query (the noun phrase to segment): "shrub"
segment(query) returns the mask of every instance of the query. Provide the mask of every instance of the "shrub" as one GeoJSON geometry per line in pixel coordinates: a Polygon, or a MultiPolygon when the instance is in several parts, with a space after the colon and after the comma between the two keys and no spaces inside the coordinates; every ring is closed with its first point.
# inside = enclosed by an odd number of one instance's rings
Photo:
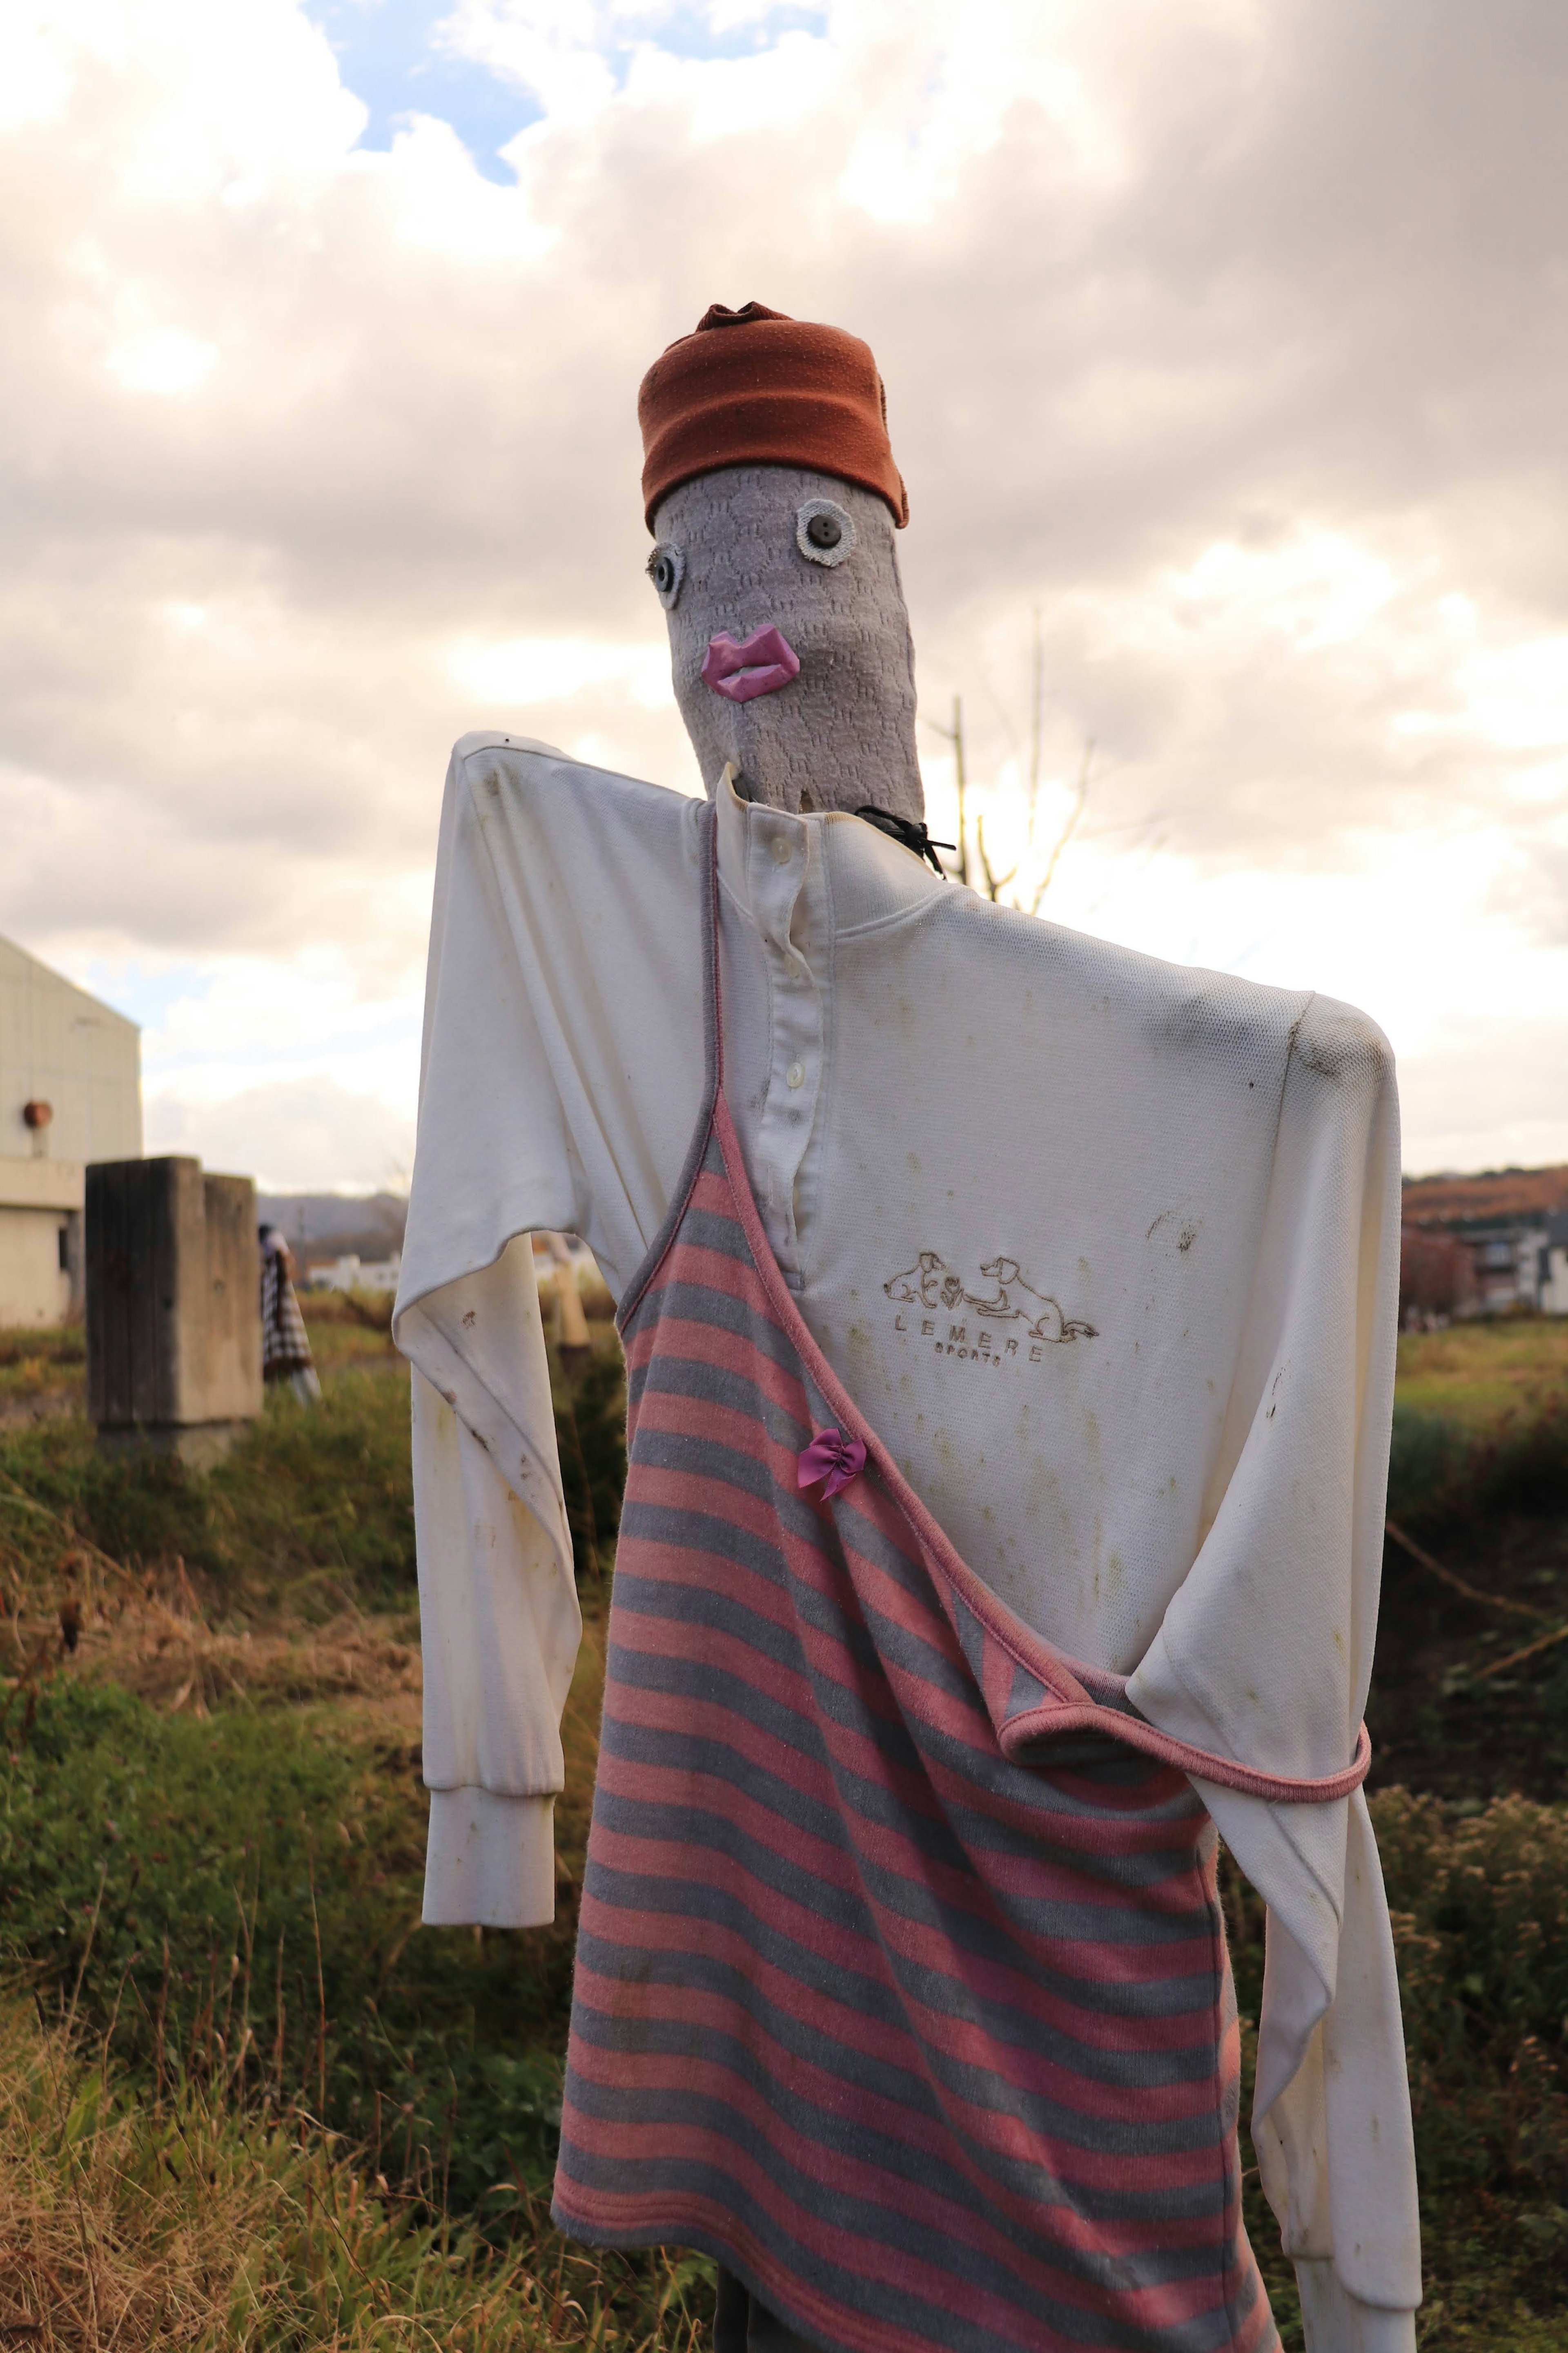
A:
{"type": "Polygon", "coordinates": [[[569,1925],[524,1936],[417,1928],[425,1815],[415,1750],[378,1751],[312,1717],[234,1708],[204,1722],[158,1713],[117,1686],[57,1679],[43,1685],[25,1733],[15,1693],[0,1787],[0,1958],[31,1978],[47,2005],[110,2035],[116,2062],[142,2084],[209,2083],[279,2105],[297,2099],[377,2148],[381,2167],[437,2194],[445,2180],[471,2211],[498,2179],[544,2185],[553,2160],[558,2029],[569,1989],[569,1925]]]}
{"type": "Polygon", "coordinates": [[[1433,1799],[1393,1788],[1373,1802],[1400,1962],[1405,2031],[1424,2189],[1430,2202],[1462,2186],[1568,2200],[1568,1811],[1509,1796],[1459,1817],[1433,1799]]]}
{"type": "MultiPolygon", "coordinates": [[[[289,1397],[273,1398],[252,1432],[208,1474],[191,1472],[176,1458],[141,1449],[102,1453],[84,1419],[65,1418],[0,1440],[0,1556],[30,1580],[51,1576],[79,1541],[131,1567],[182,1562],[234,1604],[287,1603],[293,1614],[325,1616],[349,1598],[379,1604],[413,1595],[416,1578],[406,1376],[395,1362],[375,1371],[342,1369],[330,1377],[320,1407],[303,1412],[289,1397]]],[[[579,1573],[609,1567],[626,1474],[624,1372],[618,1346],[611,1346],[575,1373],[555,1372],[556,1429],[564,1496],[579,1573]]]]}
{"type": "Polygon", "coordinates": [[[1388,1514],[1398,1521],[1431,1527],[1448,1518],[1472,1517],[1484,1512],[1542,1513],[1568,1508],[1568,1411],[1555,1403],[1478,1430],[1452,1417],[1397,1405],[1394,1414],[1388,1496],[1388,1514]]]}
{"type": "Polygon", "coordinates": [[[1395,1406],[1393,1421],[1387,1505],[1389,1515],[1402,1522],[1427,1523],[1441,1513],[1446,1500],[1462,1485],[1475,1443],[1473,1434],[1457,1420],[1442,1415],[1395,1406]]]}
{"type": "MultiPolygon", "coordinates": [[[[1568,2302],[1568,1810],[1510,1797],[1470,1808],[1392,1788],[1371,1801],[1394,1925],[1410,2076],[1428,2292],[1422,2346],[1557,2346],[1561,2335],[1536,2334],[1521,2298],[1539,2315],[1568,2302]],[[1513,2306],[1520,2327],[1505,2340],[1494,2334],[1497,2316],[1513,2306]]],[[[1241,2012],[1255,2022],[1263,1978],[1263,1907],[1227,1862],[1223,1883],[1241,2012]]],[[[1279,2230],[1252,2174],[1247,2189],[1247,2221],[1289,2353],[1301,2344],[1293,2278],[1279,2250],[1279,2230]]]]}
{"type": "Polygon", "coordinates": [[[16,1567],[29,1575],[51,1569],[78,1539],[131,1567],[181,1560],[235,1599],[274,1598],[308,1581],[372,1599],[413,1590],[415,1577],[406,1382],[395,1375],[346,1372],[331,1380],[322,1404],[307,1414],[289,1398],[275,1398],[247,1437],[211,1473],[194,1473],[176,1458],[139,1448],[102,1453],[85,1420],[63,1419],[0,1441],[0,1537],[16,1567]]]}

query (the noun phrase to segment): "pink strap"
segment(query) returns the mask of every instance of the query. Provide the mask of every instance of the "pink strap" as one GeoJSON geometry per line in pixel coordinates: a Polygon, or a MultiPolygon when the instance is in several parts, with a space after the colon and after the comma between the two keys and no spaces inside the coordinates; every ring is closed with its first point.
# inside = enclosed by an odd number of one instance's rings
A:
{"type": "Polygon", "coordinates": [[[1007,1721],[998,1738],[1004,1754],[1015,1761],[1037,1742],[1087,1729],[1105,1732],[1126,1745],[1201,1779],[1275,1803],[1328,1803],[1348,1797],[1365,1781],[1371,1763],[1371,1737],[1363,1721],[1360,1727],[1351,1764],[1338,1774],[1323,1777],[1294,1777],[1272,1774],[1202,1749],[1163,1732],[1146,1720],[1096,1702],[1087,1693],[1079,1704],[1054,1701],[1007,1721]]]}
{"type": "MultiPolygon", "coordinates": [[[[1371,1761],[1370,1736],[1363,1722],[1350,1765],[1338,1774],[1320,1778],[1282,1776],[1249,1767],[1166,1734],[1143,1717],[1110,1703],[1125,1694],[1126,1677],[1067,1658],[1029,1630],[1005,1628],[994,1596],[973,1589],[965,1603],[996,1645],[1034,1681],[1043,1696],[1014,1715],[994,1706],[999,1747],[1011,1762],[1048,1763],[1037,1746],[1083,1730],[1099,1732],[1203,1780],[1275,1803],[1327,1803],[1349,1796],[1366,1779],[1371,1761]]],[[[797,1485],[802,1490],[819,1484],[823,1500],[829,1500],[849,1486],[866,1468],[868,1449],[863,1440],[831,1424],[816,1432],[797,1458],[797,1485]]]]}

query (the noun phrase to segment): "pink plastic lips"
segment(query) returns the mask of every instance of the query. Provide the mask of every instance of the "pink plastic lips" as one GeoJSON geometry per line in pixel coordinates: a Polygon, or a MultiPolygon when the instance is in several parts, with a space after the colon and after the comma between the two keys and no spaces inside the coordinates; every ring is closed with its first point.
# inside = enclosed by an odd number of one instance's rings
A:
{"type": "Polygon", "coordinates": [[[772,623],[762,626],[739,644],[725,631],[711,638],[700,674],[704,682],[721,695],[740,703],[786,686],[799,674],[800,659],[778,628],[772,623]]]}

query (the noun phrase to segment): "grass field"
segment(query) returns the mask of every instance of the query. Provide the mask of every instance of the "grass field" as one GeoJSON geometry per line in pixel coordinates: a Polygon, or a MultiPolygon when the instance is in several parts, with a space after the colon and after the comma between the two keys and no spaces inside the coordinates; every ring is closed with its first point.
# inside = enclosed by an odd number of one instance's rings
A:
{"type": "Polygon", "coordinates": [[[1568,1318],[1512,1317],[1458,1324],[1434,1334],[1403,1334],[1399,1343],[1398,1396],[1406,1411],[1449,1417],[1474,1430],[1493,1429],[1508,1419],[1561,1407],[1568,1391],[1568,1318]]]}
{"type": "MultiPolygon", "coordinates": [[[[565,2248],[544,2218],[593,1764],[619,1470],[617,1361],[605,1326],[591,1363],[555,1392],[588,1630],[567,1715],[557,1925],[523,1935],[418,1927],[424,1812],[405,1373],[377,1325],[335,1302],[308,1305],[327,1398],[314,1414],[276,1399],[253,1437],[207,1478],[155,1459],[99,1456],[80,1416],[81,1356],[70,1335],[0,1335],[0,2342],[101,2348],[581,2348],[686,2353],[707,2340],[708,2266],[678,2255],[597,2262],[565,2248]]],[[[1374,1801],[1401,1956],[1426,2201],[1429,2290],[1423,2348],[1568,2348],[1568,1643],[1486,1682],[1478,1672],[1568,1613],[1568,1484],[1554,1441],[1568,1332],[1522,1323],[1402,1342],[1403,1502],[1430,1567],[1391,1546],[1384,1644],[1372,1720],[1388,1766],[1374,1801]]],[[[1243,2017],[1255,2019],[1263,1966],[1258,1906],[1234,1877],[1226,1896],[1243,2017]]],[[[1300,2344],[1289,2272],[1250,2178],[1249,2217],[1288,2346],[1300,2344]]]]}

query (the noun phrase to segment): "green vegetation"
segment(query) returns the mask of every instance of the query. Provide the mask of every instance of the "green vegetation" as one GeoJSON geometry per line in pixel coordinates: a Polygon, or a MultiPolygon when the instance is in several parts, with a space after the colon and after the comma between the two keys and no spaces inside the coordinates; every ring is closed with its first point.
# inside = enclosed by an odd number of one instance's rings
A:
{"type": "MultiPolygon", "coordinates": [[[[29,2207],[62,2202],[68,2137],[47,2148],[31,2084],[65,2084],[104,2195],[118,2182],[113,2233],[149,2270],[140,2287],[78,2282],[83,2298],[131,2296],[118,2345],[161,2342],[150,2285],[191,2254],[189,2342],[216,2345],[690,2347],[711,2299],[710,2266],[687,2258],[586,2258],[556,2237],[547,2220],[574,1916],[593,1778],[601,1609],[624,1470],[618,1357],[606,1330],[591,1362],[556,1381],[563,1477],[584,1576],[587,1639],[565,1728],[573,1789],[558,1811],[562,1911],[556,1926],[527,1936],[418,1928],[424,1837],[406,1372],[374,1323],[310,1307],[326,1398],[314,1412],[277,1395],[252,1437],[205,1477],[157,1454],[100,1454],[78,1410],[0,1435],[0,1971],[38,2003],[44,2036],[8,2012],[0,2052],[29,2207]],[[195,2259],[187,2242],[205,2174],[222,2189],[195,2259]],[[198,2149],[182,2200],[167,2170],[174,2136],[198,2149]],[[340,2225],[352,2200],[357,2234],[347,2255],[340,2225]]],[[[56,2310],[47,2323],[62,2347],[102,2340],[56,2310]]]]}
{"type": "Polygon", "coordinates": [[[20,1410],[28,1416],[78,1402],[85,1382],[85,1343],[79,1325],[61,1328],[0,1333],[0,1415],[20,1410]]]}
{"type": "Polygon", "coordinates": [[[505,2251],[367,2174],[301,2112],[273,2115],[189,2077],[166,2096],[150,2098],[115,2080],[100,2053],[86,2058],[77,2037],[41,2026],[32,2010],[12,2000],[0,2010],[0,2339],[39,2345],[45,2353],[146,2353],[175,2344],[200,2353],[558,2353],[566,2347],[627,2353],[692,2353],[700,2338],[689,2306],[689,2268],[661,2257],[637,2276],[627,2263],[584,2257],[540,2224],[505,2251]]]}
{"type": "Polygon", "coordinates": [[[1568,1383],[1568,1318],[1554,1320],[1521,1315],[1458,1324],[1435,1334],[1402,1334],[1399,1343],[1398,1390],[1402,1409],[1451,1419],[1468,1429],[1490,1429],[1513,1417],[1530,1418],[1544,1408],[1561,1407],[1568,1383]]]}
{"type": "Polygon", "coordinates": [[[380,1370],[344,1372],[332,1379],[321,1409],[309,1415],[287,1398],[272,1403],[256,1438],[238,1448],[206,1478],[192,1477],[176,1458],[142,1451],[100,1453],[90,1427],[77,1414],[0,1434],[0,1523],[9,1570],[26,1578],[64,1565],[73,1545],[114,1586],[116,1568],[166,1569],[178,1560],[221,1610],[263,1608],[314,1616],[334,1598],[406,1601],[412,1586],[414,1555],[405,1381],[380,1370]]]}
{"type": "MultiPolygon", "coordinates": [[[[1508,1797],[1483,1807],[1451,1805],[1394,1787],[1374,1797],[1371,1809],[1384,1865],[1399,1965],[1421,2187],[1427,2294],[1419,2336],[1423,2348],[1561,2348],[1568,2345],[1568,1810],[1508,1797]]],[[[1240,2010],[1255,2022],[1262,1992],[1262,1906],[1231,1869],[1225,1890],[1240,2010]]],[[[1287,2348],[1301,2343],[1293,2276],[1279,2252],[1279,2235],[1253,2171],[1247,2181],[1247,2216],[1287,2348]]]]}
{"type": "Polygon", "coordinates": [[[1522,1317],[1460,1325],[1438,1333],[1401,1335],[1388,1511],[1400,1523],[1434,1525],[1477,1514],[1513,1509],[1568,1509],[1568,1323],[1522,1317]]]}
{"type": "MultiPolygon", "coordinates": [[[[709,2266],[679,2258],[591,2259],[561,2242],[545,2214],[602,1671],[603,1615],[624,1460],[614,1335],[601,1324],[589,1359],[554,1376],[559,1432],[587,1627],[566,1724],[570,1787],[559,1812],[560,1918],[522,1935],[417,1927],[423,1841],[406,1379],[374,1315],[309,1305],[327,1398],[313,1414],[278,1398],[251,1439],[206,1477],[154,1456],[101,1456],[70,1412],[0,1429],[0,1966],[16,1994],[0,2010],[5,2221],[0,2321],[37,2323],[44,2346],[327,2348],[696,2348],[711,2303],[709,2266]]],[[[1423,2348],[1568,2348],[1568,1811],[1549,1747],[1515,1780],[1505,1729],[1529,1711],[1568,1745],[1568,1645],[1519,1668],[1507,1698],[1472,1673],[1440,1700],[1417,1692],[1423,1641],[1484,1662],[1516,1640],[1506,1616],[1489,1651],[1489,1597],[1546,1623],[1568,1611],[1568,1489],[1556,1443],[1564,1336],[1552,1327],[1515,1325],[1404,1343],[1411,1403],[1400,1404],[1402,1510],[1465,1591],[1391,1551],[1388,1662],[1374,1711],[1439,1710],[1374,1799],[1405,1990],[1431,2279],[1423,2348]]],[[[1260,1908],[1233,1875],[1226,1892],[1243,2018],[1256,2018],[1263,1969],[1260,1908]]],[[[1289,2347],[1300,2345],[1291,2280],[1251,2175],[1247,2215],[1289,2347]]],[[[80,1356],[33,1334],[24,1341],[69,1406],[80,1356]]]]}

